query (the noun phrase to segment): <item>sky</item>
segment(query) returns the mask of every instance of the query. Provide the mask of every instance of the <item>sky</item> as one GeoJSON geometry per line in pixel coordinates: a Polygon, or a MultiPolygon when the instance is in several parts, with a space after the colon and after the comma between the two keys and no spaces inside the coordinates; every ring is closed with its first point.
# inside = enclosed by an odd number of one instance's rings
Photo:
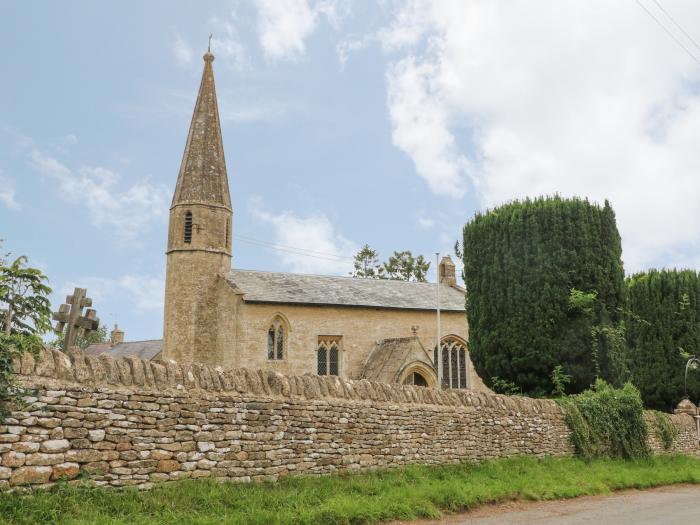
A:
{"type": "Polygon", "coordinates": [[[549,1],[487,0],[398,1],[300,0],[60,2],[45,1],[0,3],[0,228],[3,251],[26,256],[49,276],[55,309],[75,286],[86,287],[101,320],[110,327],[117,321],[129,340],[161,338],[168,208],[178,172],[210,33],[224,144],[234,212],[233,266],[237,268],[345,275],[352,269],[352,255],[366,242],[385,258],[404,248],[433,260],[435,252],[449,253],[473,213],[519,198],[557,193],[598,202],[609,199],[617,214],[627,274],[653,267],[700,267],[700,3],[691,0],[549,1]]]}

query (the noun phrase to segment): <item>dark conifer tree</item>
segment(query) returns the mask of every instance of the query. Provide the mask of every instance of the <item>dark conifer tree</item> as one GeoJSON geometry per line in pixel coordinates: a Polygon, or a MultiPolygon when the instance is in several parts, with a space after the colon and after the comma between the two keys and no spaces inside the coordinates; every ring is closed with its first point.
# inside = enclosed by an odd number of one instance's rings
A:
{"type": "Polygon", "coordinates": [[[621,258],[621,244],[613,210],[607,200],[602,207],[581,199],[564,199],[557,196],[513,202],[475,216],[464,228],[463,246],[464,276],[467,289],[467,313],[470,325],[470,352],[478,372],[489,384],[494,377],[514,383],[525,392],[534,395],[546,395],[552,391],[551,375],[556,365],[562,365],[564,373],[573,376],[567,391],[576,392],[587,388],[597,375],[618,384],[617,369],[611,363],[611,354],[624,352],[624,348],[612,348],[613,335],[621,333],[624,307],[624,273],[621,258]],[[580,298],[590,304],[572,304],[572,291],[581,292],[580,298]]]}
{"type": "MultiPolygon", "coordinates": [[[[653,270],[633,275],[626,280],[630,314],[627,324],[627,338],[629,349],[629,364],[633,381],[640,391],[647,407],[668,410],[674,408],[684,395],[684,375],[686,362],[690,355],[700,356],[700,274],[691,270],[653,270]]],[[[700,370],[692,370],[688,377],[688,392],[692,400],[697,403],[700,399],[700,370]]]]}

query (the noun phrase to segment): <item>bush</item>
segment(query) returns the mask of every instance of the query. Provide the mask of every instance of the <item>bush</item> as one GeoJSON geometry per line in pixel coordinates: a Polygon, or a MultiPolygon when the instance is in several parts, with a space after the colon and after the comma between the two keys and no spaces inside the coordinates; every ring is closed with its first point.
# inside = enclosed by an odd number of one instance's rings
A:
{"type": "Polygon", "coordinates": [[[576,450],[577,455],[585,459],[606,458],[638,459],[649,456],[648,437],[648,429],[644,416],[644,409],[639,391],[630,383],[625,384],[623,388],[617,389],[598,379],[593,388],[580,394],[560,399],[559,402],[565,412],[567,424],[572,432],[571,440],[576,450]]]}
{"type": "Polygon", "coordinates": [[[567,393],[577,393],[589,387],[598,376],[617,384],[618,370],[623,368],[620,357],[611,355],[611,349],[624,354],[624,273],[621,258],[621,244],[613,210],[606,201],[602,207],[581,199],[563,199],[556,196],[522,201],[516,201],[475,216],[464,228],[463,254],[465,283],[468,291],[466,309],[470,325],[470,354],[479,375],[488,379],[496,377],[516,384],[524,393],[535,396],[548,396],[555,387],[552,382],[552,373],[559,364],[572,381],[564,386],[567,393]]]}
{"type": "Polygon", "coordinates": [[[675,426],[668,415],[658,411],[653,411],[654,419],[655,435],[662,443],[665,450],[669,450],[673,444],[679,433],[679,429],[675,426]]]}

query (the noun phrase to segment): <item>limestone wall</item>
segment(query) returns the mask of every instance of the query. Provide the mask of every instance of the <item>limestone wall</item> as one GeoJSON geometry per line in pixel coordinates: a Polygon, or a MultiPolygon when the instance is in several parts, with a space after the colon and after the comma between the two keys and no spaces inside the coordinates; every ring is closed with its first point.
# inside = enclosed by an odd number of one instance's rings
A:
{"type": "MultiPolygon", "coordinates": [[[[318,474],[336,471],[395,466],[413,462],[438,463],[502,457],[519,454],[544,455],[570,455],[572,451],[562,413],[554,402],[459,391],[440,392],[432,389],[312,376],[286,377],[272,371],[222,370],[200,365],[187,366],[129,358],[114,361],[110,356],[87,356],[44,350],[37,363],[28,355],[14,365],[23,384],[35,390],[27,410],[13,413],[0,428],[0,489],[28,484],[43,486],[61,478],[74,479],[82,470],[97,484],[117,486],[136,485],[145,488],[156,481],[210,476],[238,481],[273,479],[295,473],[318,474]]],[[[690,447],[685,426],[678,447],[690,447]]]]}

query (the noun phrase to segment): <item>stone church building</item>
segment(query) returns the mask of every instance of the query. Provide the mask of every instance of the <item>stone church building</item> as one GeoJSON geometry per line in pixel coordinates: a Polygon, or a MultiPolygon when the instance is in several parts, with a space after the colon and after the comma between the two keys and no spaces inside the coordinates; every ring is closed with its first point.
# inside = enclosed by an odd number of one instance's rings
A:
{"type": "Polygon", "coordinates": [[[206,363],[214,366],[271,369],[287,374],[329,374],[349,378],[428,386],[437,386],[436,361],[441,361],[444,387],[486,389],[472,367],[467,348],[468,325],[465,313],[465,290],[457,285],[454,264],[448,255],[439,264],[439,285],[429,283],[232,269],[232,239],[233,217],[213,73],[214,56],[208,51],[204,56],[204,69],[170,210],[168,238],[163,340],[113,344],[87,350],[91,353],[108,352],[119,355],[135,354],[142,357],[206,363]],[[436,286],[440,286],[441,330],[441,356],[436,353],[436,286]]]}

